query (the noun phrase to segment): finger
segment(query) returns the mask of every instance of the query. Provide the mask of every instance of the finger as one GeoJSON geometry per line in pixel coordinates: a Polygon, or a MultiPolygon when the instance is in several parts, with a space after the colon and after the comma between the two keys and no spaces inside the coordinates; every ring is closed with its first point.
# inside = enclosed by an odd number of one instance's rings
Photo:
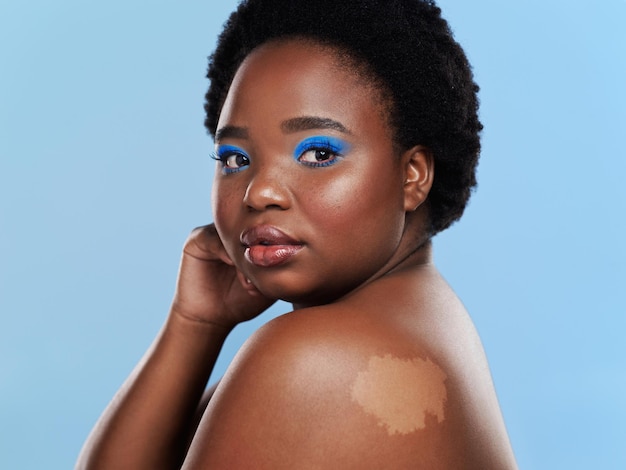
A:
{"type": "Polygon", "coordinates": [[[191,233],[185,245],[185,252],[197,258],[208,260],[217,256],[218,259],[228,265],[234,266],[234,263],[226,251],[216,229],[214,224],[210,224],[204,226],[196,227],[191,233]]]}
{"type": "Polygon", "coordinates": [[[244,275],[241,271],[237,270],[236,272],[237,278],[242,286],[250,296],[257,296],[261,295],[260,291],[255,287],[251,280],[244,275]]]}
{"type": "Polygon", "coordinates": [[[225,250],[223,246],[222,246],[221,250],[217,253],[221,261],[228,265],[232,266],[236,265],[235,264],[225,250]]]}

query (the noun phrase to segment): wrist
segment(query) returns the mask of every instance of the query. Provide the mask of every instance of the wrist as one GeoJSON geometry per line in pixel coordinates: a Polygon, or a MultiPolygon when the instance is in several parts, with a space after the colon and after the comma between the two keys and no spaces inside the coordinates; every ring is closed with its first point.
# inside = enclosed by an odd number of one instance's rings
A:
{"type": "Polygon", "coordinates": [[[209,336],[214,338],[223,336],[224,340],[237,324],[230,325],[204,316],[196,315],[180,308],[174,303],[170,309],[167,324],[179,329],[183,330],[188,334],[190,331],[194,333],[199,333],[203,336],[209,336]]]}

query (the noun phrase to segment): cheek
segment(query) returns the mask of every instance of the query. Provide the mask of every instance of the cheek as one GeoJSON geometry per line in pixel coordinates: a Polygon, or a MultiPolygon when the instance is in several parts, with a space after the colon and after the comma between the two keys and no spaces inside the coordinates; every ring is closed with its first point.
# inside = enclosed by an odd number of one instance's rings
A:
{"type": "Polygon", "coordinates": [[[213,181],[212,185],[211,196],[211,207],[213,216],[216,226],[220,226],[224,215],[224,209],[223,200],[221,196],[223,191],[220,186],[217,176],[213,181]]]}
{"type": "Polygon", "coordinates": [[[212,184],[211,203],[214,222],[219,235],[228,253],[232,256],[232,245],[238,242],[238,234],[235,229],[235,215],[237,212],[237,198],[235,188],[227,184],[223,184],[216,178],[212,184]]]}
{"type": "Polygon", "coordinates": [[[376,227],[377,231],[394,230],[389,226],[403,220],[404,213],[401,184],[391,168],[382,169],[367,169],[370,171],[355,171],[345,172],[341,176],[325,179],[300,186],[302,199],[301,205],[306,208],[306,212],[317,225],[329,231],[329,235],[347,232],[353,235],[355,230],[359,230],[359,236],[367,236],[366,230],[376,227]]]}
{"type": "Polygon", "coordinates": [[[346,222],[360,217],[364,208],[358,197],[359,190],[354,180],[347,176],[327,180],[321,179],[300,186],[301,207],[305,208],[305,213],[319,226],[335,231],[338,226],[345,228],[346,222]]]}

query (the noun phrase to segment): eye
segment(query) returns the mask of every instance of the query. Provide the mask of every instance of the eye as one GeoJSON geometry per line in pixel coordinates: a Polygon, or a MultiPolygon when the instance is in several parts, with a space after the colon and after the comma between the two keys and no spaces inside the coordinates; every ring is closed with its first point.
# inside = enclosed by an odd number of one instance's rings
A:
{"type": "Polygon", "coordinates": [[[304,152],[297,160],[303,163],[308,163],[317,164],[323,162],[327,162],[331,161],[336,158],[336,154],[332,152],[332,150],[324,148],[318,149],[312,149],[304,152]]]}
{"type": "Polygon", "coordinates": [[[227,145],[223,145],[218,147],[216,154],[212,158],[221,162],[224,174],[228,174],[237,172],[247,168],[250,164],[250,159],[246,152],[235,146],[227,145]]]}
{"type": "Polygon", "coordinates": [[[230,154],[220,159],[223,163],[226,168],[231,169],[239,169],[245,166],[249,165],[250,161],[246,155],[239,153],[233,153],[235,154],[230,154]]]}
{"type": "Polygon", "coordinates": [[[332,137],[320,136],[315,136],[303,140],[296,148],[294,152],[294,158],[299,162],[305,165],[315,167],[322,167],[329,166],[340,160],[348,149],[349,145],[340,139],[332,137]]]}

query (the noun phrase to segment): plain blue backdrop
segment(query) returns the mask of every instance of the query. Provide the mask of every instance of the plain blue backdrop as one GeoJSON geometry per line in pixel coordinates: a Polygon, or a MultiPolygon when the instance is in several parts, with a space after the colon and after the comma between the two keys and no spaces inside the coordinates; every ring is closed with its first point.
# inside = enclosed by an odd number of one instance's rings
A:
{"type": "MultiPolygon", "coordinates": [[[[104,407],[150,343],[168,312],[182,244],[191,228],[211,221],[212,142],[202,127],[206,61],[219,30],[236,1],[134,1],[82,2],[75,0],[11,2],[0,1],[0,469],[71,469],[82,443],[104,407]]],[[[468,307],[482,336],[511,438],[521,469],[626,469],[626,267],[625,231],[626,45],[626,0],[531,0],[524,2],[441,0],[440,5],[473,64],[481,90],[481,116],[485,126],[478,188],[462,221],[435,239],[436,262],[468,307]]],[[[263,321],[289,308],[283,303],[259,319],[238,328],[228,342],[215,373],[221,375],[240,343],[263,321]]]]}

